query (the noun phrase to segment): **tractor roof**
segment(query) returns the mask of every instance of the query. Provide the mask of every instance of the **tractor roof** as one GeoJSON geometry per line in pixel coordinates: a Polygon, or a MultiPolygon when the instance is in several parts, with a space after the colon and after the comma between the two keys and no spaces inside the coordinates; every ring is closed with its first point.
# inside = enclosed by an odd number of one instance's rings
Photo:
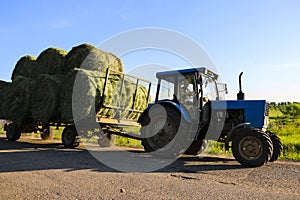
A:
{"type": "Polygon", "coordinates": [[[170,77],[181,76],[191,75],[197,73],[197,74],[201,74],[212,78],[216,80],[218,77],[219,76],[210,70],[204,67],[197,67],[199,68],[194,68],[182,69],[174,70],[159,72],[156,75],[157,78],[162,79],[169,80],[170,77]]]}

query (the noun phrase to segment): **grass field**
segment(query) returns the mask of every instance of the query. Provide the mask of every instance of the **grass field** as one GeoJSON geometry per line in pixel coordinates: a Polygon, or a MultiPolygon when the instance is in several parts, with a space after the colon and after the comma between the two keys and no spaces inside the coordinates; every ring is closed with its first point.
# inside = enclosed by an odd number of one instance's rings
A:
{"type": "Polygon", "coordinates": [[[271,110],[270,115],[270,121],[269,130],[275,133],[279,136],[282,141],[283,145],[283,152],[280,158],[285,159],[296,160],[300,160],[300,119],[294,118],[289,118],[285,116],[278,110],[271,110]]]}

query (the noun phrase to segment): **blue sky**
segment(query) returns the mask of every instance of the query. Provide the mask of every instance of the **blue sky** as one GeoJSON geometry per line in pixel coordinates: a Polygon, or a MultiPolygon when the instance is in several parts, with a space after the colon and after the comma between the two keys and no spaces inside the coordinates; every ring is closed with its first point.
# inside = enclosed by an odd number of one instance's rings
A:
{"type": "MultiPolygon", "coordinates": [[[[18,1],[1,1],[0,24],[0,44],[0,79],[9,81],[15,64],[20,57],[27,54],[38,56],[41,51],[51,46],[69,50],[74,46],[83,43],[89,43],[96,46],[108,38],[121,32],[136,28],[151,27],[160,27],[174,30],[186,35],[194,40],[204,48],[215,64],[224,82],[228,83],[230,93],[228,98],[235,98],[238,91],[238,84],[237,77],[240,72],[244,70],[243,88],[247,99],[266,99],[270,101],[300,101],[299,87],[300,83],[300,1],[295,0],[277,1],[243,1],[199,0],[191,1],[165,0],[137,1],[115,0],[103,1],[41,0],[20,0],[18,1]]],[[[124,58],[125,71],[129,71],[133,65],[143,64],[143,58],[147,58],[147,50],[144,54],[132,59],[124,58]]],[[[162,58],[155,56],[149,56],[145,63],[151,62],[156,63],[161,62],[162,58]]],[[[165,59],[172,59],[167,55],[165,59]]]]}

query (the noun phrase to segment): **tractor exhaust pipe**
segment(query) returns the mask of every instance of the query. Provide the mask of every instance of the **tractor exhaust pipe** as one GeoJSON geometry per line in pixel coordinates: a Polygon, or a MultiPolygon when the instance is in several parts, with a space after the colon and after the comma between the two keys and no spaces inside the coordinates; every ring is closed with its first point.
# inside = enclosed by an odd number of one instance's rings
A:
{"type": "Polygon", "coordinates": [[[237,100],[244,100],[245,99],[245,95],[242,91],[242,87],[241,78],[243,74],[243,72],[241,72],[239,76],[239,93],[237,95],[237,100]]]}

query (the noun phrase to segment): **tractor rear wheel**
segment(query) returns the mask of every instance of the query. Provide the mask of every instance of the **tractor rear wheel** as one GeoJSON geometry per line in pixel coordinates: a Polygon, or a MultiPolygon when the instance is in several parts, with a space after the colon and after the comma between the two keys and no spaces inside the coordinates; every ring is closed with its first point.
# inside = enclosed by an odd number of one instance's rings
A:
{"type": "Polygon", "coordinates": [[[232,142],[232,149],[233,155],[238,162],[244,165],[251,167],[256,167],[261,166],[270,160],[273,151],[273,147],[272,142],[268,134],[258,129],[245,128],[241,129],[240,129],[236,132],[232,142]]]}
{"type": "Polygon", "coordinates": [[[73,124],[72,126],[68,126],[63,130],[62,137],[62,142],[65,147],[70,148],[74,148],[78,146],[79,146],[79,137],[75,126],[73,124]]]}
{"type": "Polygon", "coordinates": [[[158,105],[157,107],[153,107],[151,111],[151,116],[147,116],[142,123],[141,133],[143,138],[142,143],[146,152],[152,152],[152,154],[162,157],[174,158],[178,156],[183,153],[189,145],[187,143],[187,126],[185,120],[181,120],[181,116],[179,112],[172,108],[165,106],[158,105]]]}
{"type": "Polygon", "coordinates": [[[6,136],[9,141],[15,141],[19,140],[21,135],[22,129],[19,125],[15,123],[10,123],[12,124],[8,124],[6,127],[6,136]]]}
{"type": "Polygon", "coordinates": [[[271,139],[273,144],[273,151],[271,159],[270,158],[269,162],[273,162],[277,160],[279,157],[283,149],[283,145],[279,137],[274,133],[270,131],[267,131],[267,133],[271,139]]]}

